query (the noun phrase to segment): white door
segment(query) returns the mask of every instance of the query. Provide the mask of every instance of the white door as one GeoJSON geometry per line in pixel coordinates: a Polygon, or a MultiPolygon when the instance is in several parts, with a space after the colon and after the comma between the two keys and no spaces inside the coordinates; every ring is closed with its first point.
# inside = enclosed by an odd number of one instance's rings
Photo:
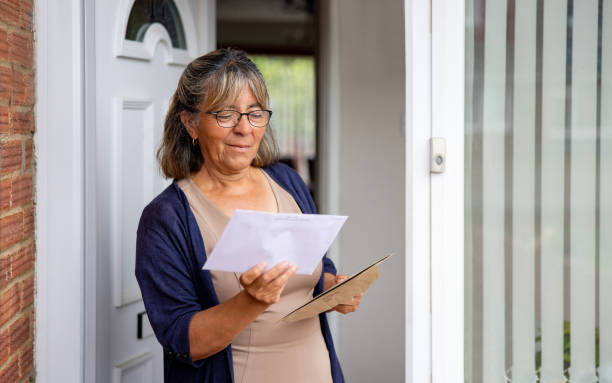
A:
{"type": "Polygon", "coordinates": [[[149,325],[134,272],[136,228],[143,207],[170,183],[160,176],[154,153],[162,136],[164,117],[179,77],[186,64],[209,47],[204,43],[212,39],[199,33],[207,29],[197,25],[215,20],[211,14],[202,15],[208,8],[206,0],[108,0],[95,3],[95,124],[96,153],[87,158],[96,162],[96,238],[97,268],[95,329],[96,333],[96,358],[95,375],[98,382],[135,383],[162,382],[162,351],[149,325]]]}
{"type": "Polygon", "coordinates": [[[465,6],[455,10],[443,7],[444,0],[432,2],[431,135],[446,138],[446,172],[431,175],[431,381],[436,382],[612,382],[612,202],[612,63],[612,3],[604,1],[465,0],[465,6]]]}

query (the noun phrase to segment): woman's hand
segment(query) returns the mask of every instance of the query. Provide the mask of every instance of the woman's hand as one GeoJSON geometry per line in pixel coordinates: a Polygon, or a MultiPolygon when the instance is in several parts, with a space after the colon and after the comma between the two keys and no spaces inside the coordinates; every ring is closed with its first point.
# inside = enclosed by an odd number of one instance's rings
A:
{"type": "Polygon", "coordinates": [[[266,265],[262,262],[241,275],[240,282],[249,295],[258,302],[267,305],[271,305],[277,302],[280,298],[282,292],[290,277],[294,275],[297,270],[297,266],[291,265],[286,261],[282,261],[271,269],[264,273],[266,265]]]}
{"type": "Polygon", "coordinates": [[[281,262],[269,271],[265,272],[265,264],[259,264],[241,275],[240,281],[244,289],[225,302],[196,313],[190,323],[189,330],[190,353],[193,360],[197,360],[208,357],[226,348],[245,327],[253,321],[272,304],[277,302],[284,287],[289,279],[297,270],[297,266],[292,266],[287,262],[281,262]]]}
{"type": "MultiPolygon", "coordinates": [[[[335,311],[339,312],[343,314],[347,314],[356,311],[361,301],[363,294],[361,293],[353,297],[352,301],[348,304],[341,304],[336,306],[328,311],[335,311]]],[[[339,274],[335,276],[330,273],[324,273],[324,291],[325,291],[334,286],[341,283],[349,278],[347,275],[339,274]]]]}

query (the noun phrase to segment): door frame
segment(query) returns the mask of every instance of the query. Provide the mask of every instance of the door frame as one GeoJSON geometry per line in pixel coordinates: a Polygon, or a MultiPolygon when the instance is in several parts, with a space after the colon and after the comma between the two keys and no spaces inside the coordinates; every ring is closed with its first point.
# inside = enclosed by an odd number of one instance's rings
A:
{"type": "Polygon", "coordinates": [[[433,0],[432,5],[432,77],[431,81],[432,93],[431,102],[432,112],[431,131],[432,137],[443,137],[446,141],[446,171],[442,174],[431,174],[431,244],[432,382],[464,382],[464,131],[465,29],[465,0],[433,0]]]}
{"type": "Polygon", "coordinates": [[[84,47],[83,20],[84,2],[80,0],[63,1],[51,0],[47,1],[35,1],[35,5],[36,109],[36,128],[34,149],[36,161],[36,275],[35,315],[37,324],[35,334],[35,358],[37,382],[83,382],[85,296],[84,292],[85,242],[85,148],[84,47]]]}
{"type": "Polygon", "coordinates": [[[428,144],[431,134],[430,128],[431,124],[431,49],[430,18],[431,10],[429,0],[404,0],[405,22],[405,93],[405,170],[405,245],[406,253],[405,316],[406,320],[405,337],[405,382],[431,382],[431,327],[430,264],[429,260],[430,248],[429,215],[430,198],[428,144]]]}
{"type": "Polygon", "coordinates": [[[464,38],[465,6],[463,0],[405,0],[406,125],[406,286],[406,382],[464,382],[464,288],[463,259],[464,251],[463,184],[464,86],[464,38]],[[441,174],[430,173],[430,140],[433,136],[446,139],[446,171],[441,174]]]}

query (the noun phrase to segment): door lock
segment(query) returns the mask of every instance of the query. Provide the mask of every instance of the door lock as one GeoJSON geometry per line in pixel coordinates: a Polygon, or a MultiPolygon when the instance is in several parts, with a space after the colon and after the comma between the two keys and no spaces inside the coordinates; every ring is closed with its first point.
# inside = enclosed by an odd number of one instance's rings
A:
{"type": "Polygon", "coordinates": [[[432,137],[430,140],[430,169],[431,173],[444,173],[445,169],[446,161],[446,142],[444,138],[432,137]]]}

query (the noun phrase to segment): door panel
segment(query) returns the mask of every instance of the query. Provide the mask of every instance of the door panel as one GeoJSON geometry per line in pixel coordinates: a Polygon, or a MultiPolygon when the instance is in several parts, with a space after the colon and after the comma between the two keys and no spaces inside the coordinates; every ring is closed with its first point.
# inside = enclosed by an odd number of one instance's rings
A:
{"type": "Polygon", "coordinates": [[[134,274],[136,231],[142,209],[171,182],[160,177],[155,155],[155,151],[162,137],[164,117],[171,97],[184,66],[196,56],[199,44],[194,17],[206,1],[166,0],[153,2],[142,0],[112,0],[95,3],[96,140],[97,232],[97,254],[96,377],[98,382],[162,382],[162,348],[151,332],[138,286],[134,274]]]}

